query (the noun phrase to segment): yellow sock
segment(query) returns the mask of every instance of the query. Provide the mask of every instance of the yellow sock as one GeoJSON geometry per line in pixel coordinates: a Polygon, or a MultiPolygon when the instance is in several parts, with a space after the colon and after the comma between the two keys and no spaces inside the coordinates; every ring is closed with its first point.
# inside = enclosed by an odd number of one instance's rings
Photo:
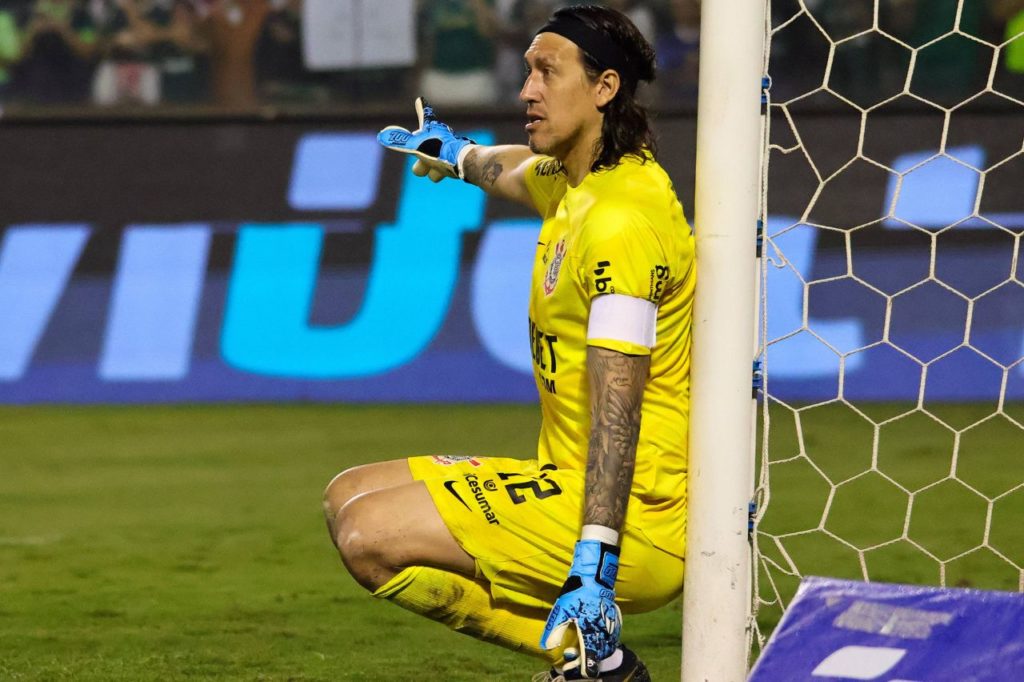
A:
{"type": "Polygon", "coordinates": [[[543,659],[550,664],[562,663],[561,651],[545,651],[540,648],[539,641],[548,614],[537,609],[512,605],[496,605],[492,598],[486,582],[471,579],[458,574],[427,567],[411,567],[405,569],[373,593],[374,597],[384,598],[408,610],[446,625],[450,628],[478,639],[543,659]]]}

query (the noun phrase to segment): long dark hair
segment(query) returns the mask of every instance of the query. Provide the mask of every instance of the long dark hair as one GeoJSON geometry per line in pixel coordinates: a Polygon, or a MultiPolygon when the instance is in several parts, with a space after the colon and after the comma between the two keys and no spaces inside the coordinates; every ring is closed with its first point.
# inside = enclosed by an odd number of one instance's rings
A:
{"type": "MultiPolygon", "coordinates": [[[[572,15],[593,29],[603,32],[623,51],[629,66],[628,73],[620,73],[620,87],[614,98],[602,109],[604,119],[597,157],[591,168],[594,172],[615,167],[624,156],[630,155],[646,162],[645,150],[656,156],[657,146],[645,108],[635,99],[639,81],[651,82],[655,77],[655,51],[628,17],[614,9],[593,5],[577,5],[557,10],[551,19],[572,15]]],[[[601,73],[608,68],[581,48],[585,71],[592,82],[596,82],[601,73]]]]}

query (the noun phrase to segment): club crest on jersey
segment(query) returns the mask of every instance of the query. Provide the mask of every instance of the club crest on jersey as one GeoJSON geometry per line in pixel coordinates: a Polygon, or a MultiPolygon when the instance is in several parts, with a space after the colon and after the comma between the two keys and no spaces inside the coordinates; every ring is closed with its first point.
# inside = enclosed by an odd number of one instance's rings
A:
{"type": "Polygon", "coordinates": [[[566,250],[565,239],[559,241],[555,247],[555,253],[548,266],[543,284],[545,295],[550,296],[553,292],[557,284],[559,274],[566,250]]]}
{"type": "Polygon", "coordinates": [[[475,467],[482,465],[477,459],[471,456],[432,455],[432,459],[435,464],[443,466],[449,466],[465,461],[475,467]]]}

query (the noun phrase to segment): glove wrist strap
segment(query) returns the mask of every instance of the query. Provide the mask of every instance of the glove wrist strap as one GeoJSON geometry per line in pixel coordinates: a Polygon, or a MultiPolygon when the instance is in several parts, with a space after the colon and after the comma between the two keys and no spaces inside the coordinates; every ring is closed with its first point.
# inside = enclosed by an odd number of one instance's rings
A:
{"type": "Polygon", "coordinates": [[[611,528],[602,525],[592,524],[587,524],[582,527],[580,539],[586,541],[592,540],[611,545],[618,545],[620,536],[619,532],[611,528]]]}
{"type": "MultiPolygon", "coordinates": [[[[578,579],[587,578],[595,580],[598,584],[609,590],[613,590],[617,575],[620,547],[592,540],[582,540],[576,543],[572,565],[570,569],[570,580],[575,575],[578,579]]],[[[567,581],[566,587],[570,586],[567,581]]]]}
{"type": "Polygon", "coordinates": [[[456,157],[455,169],[459,179],[466,180],[463,168],[463,163],[466,157],[475,145],[476,144],[471,142],[460,149],[456,157]]]}

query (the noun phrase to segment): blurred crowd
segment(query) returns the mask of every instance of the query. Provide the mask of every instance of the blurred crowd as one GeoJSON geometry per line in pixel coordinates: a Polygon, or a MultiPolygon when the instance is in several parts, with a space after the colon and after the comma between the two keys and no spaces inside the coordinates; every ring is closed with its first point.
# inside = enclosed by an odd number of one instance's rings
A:
{"type": "MultiPolygon", "coordinates": [[[[201,105],[242,108],[265,104],[326,105],[352,108],[399,101],[421,93],[436,104],[498,106],[515,103],[523,75],[522,54],[534,32],[561,3],[554,0],[0,0],[0,104],[126,107],[201,105]],[[407,59],[328,64],[311,53],[309,33],[318,32],[319,46],[335,36],[318,24],[326,17],[343,22],[387,12],[412,18],[404,40],[411,45],[383,45],[411,57],[407,59]]],[[[603,0],[629,15],[658,51],[658,79],[647,95],[653,103],[665,106],[692,105],[696,95],[700,0],[603,0]]],[[[778,0],[772,3],[776,26],[805,6],[818,21],[801,20],[777,33],[773,47],[773,77],[794,92],[820,83],[828,42],[821,39],[822,28],[836,40],[871,25],[872,3],[842,0],[778,0]]],[[[977,42],[968,39],[921,56],[916,67],[947,95],[985,83],[991,61],[977,42]]],[[[833,78],[847,90],[872,92],[899,78],[899,68],[883,64],[892,43],[863,38],[845,43],[834,64],[833,78]]],[[[959,0],[883,0],[885,22],[902,40],[926,42],[930,34],[952,27],[959,0]]],[[[996,44],[1024,31],[1024,0],[972,0],[962,3],[961,29],[996,44]]],[[[999,67],[1011,84],[1024,80],[1024,42],[1023,38],[1003,49],[999,67]]]]}
{"type": "MultiPolygon", "coordinates": [[[[100,105],[210,104],[227,107],[245,107],[260,104],[360,104],[389,101],[420,92],[436,102],[490,106],[515,101],[522,78],[522,53],[536,29],[560,3],[550,0],[324,0],[309,13],[316,17],[330,16],[332,8],[343,17],[346,5],[355,15],[369,11],[368,5],[413,15],[409,64],[344,68],[311,68],[304,50],[304,29],[310,19],[302,0],[0,0],[0,103],[100,105]]],[[[628,13],[659,51],[663,76],[661,91],[675,91],[681,99],[695,93],[699,0],[608,0],[608,4],[628,13]]]]}
{"type": "Polygon", "coordinates": [[[0,101],[42,105],[57,104],[136,105],[217,103],[225,106],[254,104],[262,98],[261,90],[272,93],[277,82],[300,87],[306,76],[301,51],[301,1],[271,2],[267,0],[0,0],[0,101]]]}

